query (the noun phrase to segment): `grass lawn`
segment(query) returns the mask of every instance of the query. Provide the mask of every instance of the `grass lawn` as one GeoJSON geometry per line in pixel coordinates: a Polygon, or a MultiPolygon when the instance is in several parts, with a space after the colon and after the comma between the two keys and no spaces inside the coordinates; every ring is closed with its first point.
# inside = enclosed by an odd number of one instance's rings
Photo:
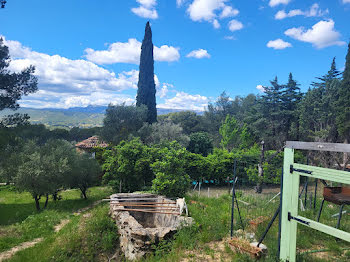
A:
{"type": "Polygon", "coordinates": [[[31,248],[26,249],[13,256],[9,261],[81,261],[108,261],[113,255],[118,245],[118,232],[114,222],[112,220],[108,215],[108,203],[104,203],[81,215],[72,217],[70,223],[68,224],[59,232],[50,234],[40,243],[31,248]]]}
{"type": "MultiPolygon", "coordinates": [[[[23,242],[40,237],[45,238],[41,243],[17,253],[8,261],[108,261],[116,251],[118,244],[117,228],[108,215],[108,203],[100,204],[87,212],[77,216],[71,215],[75,210],[87,206],[96,200],[104,198],[111,193],[109,188],[96,187],[91,189],[88,202],[80,198],[80,193],[75,190],[62,192],[62,199],[56,203],[50,201],[47,209],[39,213],[35,212],[35,204],[28,194],[15,192],[9,187],[1,187],[0,194],[1,225],[0,230],[0,251],[6,250],[23,242]],[[60,231],[55,233],[53,229],[63,218],[71,221],[60,231]]],[[[160,261],[256,261],[248,255],[233,252],[225,240],[229,239],[231,206],[231,198],[227,193],[217,197],[206,197],[194,195],[186,197],[190,214],[195,219],[195,224],[176,233],[173,241],[162,241],[153,254],[141,260],[145,262],[160,261]]],[[[298,224],[297,248],[298,252],[297,261],[350,261],[350,250],[342,250],[349,247],[349,242],[339,241],[332,237],[298,224]],[[329,252],[311,253],[301,253],[308,251],[328,248],[329,252]]],[[[244,221],[246,232],[255,233],[256,239],[261,236],[278,205],[278,200],[267,203],[275,193],[270,193],[258,195],[245,191],[237,191],[238,199],[251,204],[247,206],[240,202],[240,208],[244,221]],[[249,221],[263,215],[267,219],[255,228],[249,225],[249,221]]],[[[268,246],[268,254],[258,261],[276,261],[277,247],[278,218],[263,243],[268,246]]],[[[321,222],[335,227],[337,219],[331,216],[338,212],[338,206],[326,204],[321,217],[321,222]]],[[[342,220],[341,229],[350,233],[350,217],[347,213],[342,220]]],[[[318,211],[308,210],[299,214],[315,220],[318,211]]],[[[237,209],[235,209],[235,231],[241,229],[238,218],[237,209]]],[[[126,261],[122,256],[118,256],[117,261],[126,261]]],[[[318,198],[318,208],[322,198],[318,198]]]]}
{"type": "MultiPolygon", "coordinates": [[[[110,195],[111,191],[109,188],[99,187],[91,188],[88,193],[88,200],[85,200],[80,197],[80,191],[76,190],[69,190],[61,192],[62,200],[57,201],[55,202],[51,200],[49,201],[47,209],[38,212],[36,211],[34,201],[29,193],[20,193],[14,190],[14,188],[10,186],[0,186],[0,252],[7,250],[23,242],[32,240],[36,238],[49,236],[49,235],[54,233],[54,226],[60,223],[61,219],[68,219],[73,217],[73,212],[81,208],[88,206],[94,202],[110,195]]],[[[41,206],[44,206],[44,198],[41,201],[41,206]]]]}
{"type": "MultiPolygon", "coordinates": [[[[196,223],[190,228],[185,228],[177,233],[173,242],[165,242],[156,250],[155,254],[143,260],[146,261],[256,261],[249,256],[232,251],[223,239],[228,239],[230,232],[230,215],[231,197],[226,194],[217,198],[199,197],[194,195],[186,199],[188,203],[190,215],[195,219],[196,223]]],[[[348,242],[342,241],[337,241],[335,238],[298,224],[297,241],[297,250],[298,254],[297,261],[350,261],[350,246],[348,242]],[[318,250],[321,249],[329,249],[329,252],[315,253],[302,253],[306,251],[318,250]],[[341,250],[344,248],[349,248],[346,250],[341,250]]],[[[256,239],[259,240],[278,206],[278,200],[267,204],[268,200],[272,198],[274,194],[254,195],[240,191],[237,194],[240,200],[250,203],[249,207],[240,202],[240,210],[242,214],[246,231],[255,233],[256,239]],[[249,221],[260,216],[266,217],[266,221],[261,224],[256,228],[250,226],[249,221]]],[[[278,218],[273,225],[263,243],[268,246],[268,255],[258,261],[276,261],[277,251],[278,218]]],[[[338,212],[338,206],[332,205],[325,205],[321,218],[321,222],[331,226],[335,226],[337,219],[331,216],[338,212]]],[[[341,229],[350,233],[350,216],[347,214],[342,217],[341,229]]],[[[299,213],[304,216],[316,220],[318,208],[317,211],[309,210],[299,213]]],[[[235,208],[235,230],[241,229],[237,212],[235,208]]],[[[317,208],[322,200],[318,199],[317,208]]]]}

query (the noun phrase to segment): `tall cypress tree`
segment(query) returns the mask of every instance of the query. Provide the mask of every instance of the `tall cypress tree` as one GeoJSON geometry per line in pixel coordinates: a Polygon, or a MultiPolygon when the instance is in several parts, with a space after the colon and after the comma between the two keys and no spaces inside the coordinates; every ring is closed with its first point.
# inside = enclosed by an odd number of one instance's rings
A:
{"type": "Polygon", "coordinates": [[[154,61],[153,52],[152,33],[151,28],[149,22],[146,23],[145,33],[141,48],[141,54],[139,70],[139,75],[138,88],[136,100],[136,106],[146,105],[148,109],[147,118],[147,122],[151,124],[157,121],[156,98],[155,96],[156,92],[154,77],[154,61]]]}

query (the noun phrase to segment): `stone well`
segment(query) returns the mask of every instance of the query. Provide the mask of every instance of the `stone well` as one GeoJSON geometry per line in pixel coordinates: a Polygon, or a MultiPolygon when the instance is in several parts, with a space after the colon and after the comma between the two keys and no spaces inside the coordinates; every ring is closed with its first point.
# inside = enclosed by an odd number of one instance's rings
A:
{"type": "Polygon", "coordinates": [[[137,260],[153,250],[152,246],[158,244],[161,240],[171,238],[180,227],[192,224],[193,219],[189,217],[184,217],[179,214],[179,210],[176,206],[176,201],[171,200],[164,197],[153,194],[125,193],[115,194],[110,196],[110,212],[118,227],[120,238],[120,245],[121,249],[124,253],[126,258],[130,260],[137,260]]]}

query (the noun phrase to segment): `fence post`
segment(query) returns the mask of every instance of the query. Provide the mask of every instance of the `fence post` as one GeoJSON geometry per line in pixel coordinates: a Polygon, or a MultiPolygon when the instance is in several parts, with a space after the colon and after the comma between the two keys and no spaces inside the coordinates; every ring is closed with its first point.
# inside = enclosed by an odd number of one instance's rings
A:
{"type": "Polygon", "coordinates": [[[288,220],[288,215],[289,211],[292,216],[297,216],[298,210],[299,188],[299,176],[291,173],[291,167],[294,162],[294,149],[288,148],[284,148],[283,183],[282,207],[281,222],[281,242],[280,259],[283,261],[295,262],[296,250],[296,245],[297,223],[295,220],[288,220]]]}

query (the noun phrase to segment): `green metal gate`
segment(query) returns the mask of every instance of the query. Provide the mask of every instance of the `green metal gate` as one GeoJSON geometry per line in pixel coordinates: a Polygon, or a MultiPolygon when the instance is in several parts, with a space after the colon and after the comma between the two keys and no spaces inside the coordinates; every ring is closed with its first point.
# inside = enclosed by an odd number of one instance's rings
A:
{"type": "Polygon", "coordinates": [[[288,141],[284,150],[283,181],[283,186],[281,230],[281,240],[280,259],[283,261],[287,261],[292,262],[296,261],[296,253],[297,227],[298,223],[333,236],[346,241],[350,242],[350,233],[335,228],[298,215],[298,208],[299,186],[300,176],[304,176],[337,182],[346,184],[350,184],[350,172],[336,170],[325,168],[311,166],[302,164],[294,163],[294,149],[340,152],[345,152],[350,153],[350,144],[319,143],[312,143],[304,142],[288,141]]]}

